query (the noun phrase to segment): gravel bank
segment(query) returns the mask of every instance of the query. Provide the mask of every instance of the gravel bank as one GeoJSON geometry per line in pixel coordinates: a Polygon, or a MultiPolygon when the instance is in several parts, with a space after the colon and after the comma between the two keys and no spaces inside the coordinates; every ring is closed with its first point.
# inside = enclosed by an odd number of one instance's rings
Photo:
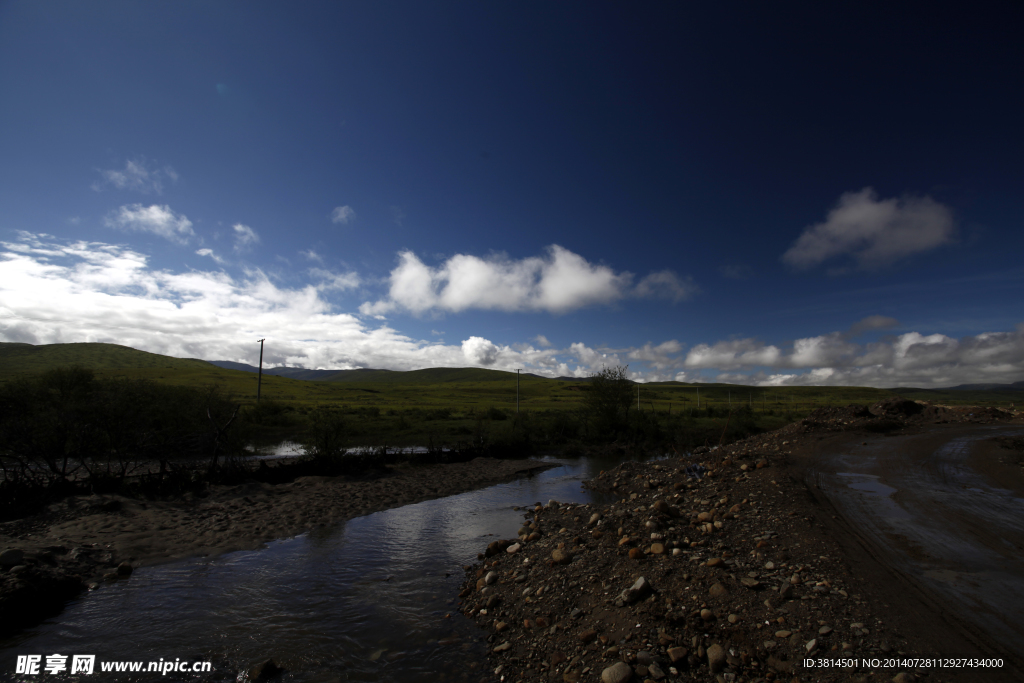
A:
{"type": "Polygon", "coordinates": [[[587,483],[591,488],[614,492],[620,501],[610,506],[564,505],[554,501],[527,511],[519,538],[490,543],[479,564],[468,568],[461,610],[489,633],[491,681],[757,681],[1004,680],[1010,670],[958,671],[902,665],[864,666],[864,659],[948,657],[956,635],[930,607],[907,596],[897,578],[865,560],[828,505],[805,479],[806,467],[827,439],[866,441],[938,424],[1009,421],[1017,416],[991,410],[950,409],[891,400],[868,409],[858,407],[821,409],[809,418],[774,432],[682,459],[623,464],[587,483]],[[857,660],[851,668],[807,669],[803,659],[857,660]]]}

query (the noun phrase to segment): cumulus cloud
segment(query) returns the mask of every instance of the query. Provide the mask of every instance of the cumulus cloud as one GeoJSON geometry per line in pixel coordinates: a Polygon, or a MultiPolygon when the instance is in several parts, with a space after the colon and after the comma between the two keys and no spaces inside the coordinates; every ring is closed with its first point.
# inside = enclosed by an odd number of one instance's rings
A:
{"type": "Polygon", "coordinates": [[[165,179],[175,183],[179,176],[170,165],[162,168],[148,168],[145,159],[127,160],[123,170],[105,170],[97,169],[101,176],[101,180],[94,183],[91,188],[96,191],[101,191],[108,188],[137,191],[146,194],[162,194],[165,179]]]}
{"type": "Polygon", "coordinates": [[[233,226],[234,238],[235,243],[234,248],[236,252],[248,251],[256,244],[260,242],[259,236],[251,227],[238,223],[233,226]]]}
{"type": "Polygon", "coordinates": [[[354,220],[356,216],[355,211],[350,206],[347,205],[335,207],[331,214],[331,222],[337,224],[347,224],[354,220]]]}
{"type": "Polygon", "coordinates": [[[389,297],[376,302],[365,302],[359,311],[367,315],[380,315],[396,310],[405,310],[418,314],[433,310],[458,313],[470,309],[484,309],[508,311],[543,311],[561,313],[593,305],[613,303],[629,296],[662,297],[677,300],[693,292],[694,286],[669,271],[653,273],[642,280],[636,288],[632,287],[633,274],[626,272],[617,273],[608,266],[590,263],[581,256],[558,245],[550,245],[543,256],[515,260],[499,254],[484,258],[457,253],[435,269],[426,265],[411,251],[400,252],[398,266],[391,272],[389,297]]]}
{"type": "Polygon", "coordinates": [[[857,192],[847,192],[842,195],[837,206],[829,212],[825,222],[808,227],[782,257],[783,262],[796,268],[810,268],[834,257],[846,255],[852,256],[861,268],[869,269],[886,265],[905,257],[930,250],[952,241],[955,230],[953,214],[949,208],[927,197],[906,197],[879,200],[874,190],[870,187],[857,192]]]}
{"type": "Polygon", "coordinates": [[[129,232],[140,232],[153,234],[180,244],[186,244],[190,238],[195,236],[191,222],[182,214],[176,214],[166,205],[153,205],[145,207],[140,204],[123,205],[105,218],[105,226],[129,232]]]}
{"type": "MultiPolygon", "coordinates": [[[[176,272],[150,267],[148,256],[123,245],[63,240],[47,235],[22,232],[16,241],[0,242],[0,340],[42,344],[88,341],[116,343],[171,356],[255,362],[259,346],[245,340],[267,337],[266,363],[324,369],[379,368],[398,370],[475,365],[511,370],[518,367],[549,376],[590,372],[556,359],[557,350],[526,347],[519,351],[474,335],[461,344],[447,345],[435,340],[417,340],[384,325],[371,327],[349,313],[337,310],[324,296],[327,290],[357,287],[358,274],[310,269],[310,283],[296,287],[281,287],[256,268],[234,276],[222,270],[176,272]]],[[[214,252],[200,254],[215,258],[214,252]]]]}
{"type": "Polygon", "coordinates": [[[538,335],[533,338],[540,346],[544,347],[548,347],[552,346],[551,342],[547,338],[546,336],[542,335],[538,335]]]}
{"type": "Polygon", "coordinates": [[[763,344],[753,339],[719,341],[712,345],[706,344],[699,344],[693,347],[687,355],[684,363],[687,368],[706,368],[733,369],[747,366],[776,365],[781,357],[781,351],[775,346],[763,344]]]}
{"type": "Polygon", "coordinates": [[[640,348],[630,350],[626,356],[631,360],[640,360],[659,370],[673,367],[679,364],[679,360],[676,356],[682,351],[683,347],[677,340],[670,340],[654,346],[650,341],[640,348]]]}
{"type": "Polygon", "coordinates": [[[496,362],[499,352],[499,348],[489,340],[475,336],[471,336],[470,338],[462,342],[462,348],[463,354],[468,362],[473,365],[491,366],[496,362]]]}

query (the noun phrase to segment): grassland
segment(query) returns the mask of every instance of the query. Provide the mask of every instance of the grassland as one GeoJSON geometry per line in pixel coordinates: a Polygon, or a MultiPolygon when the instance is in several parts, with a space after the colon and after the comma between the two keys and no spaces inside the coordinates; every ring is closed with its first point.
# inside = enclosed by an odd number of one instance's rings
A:
{"type": "MultiPolygon", "coordinates": [[[[340,371],[316,382],[264,373],[257,407],[257,375],[251,372],[221,368],[201,360],[172,358],[111,344],[91,343],[38,345],[0,343],[0,383],[58,367],[76,365],[92,369],[98,378],[142,379],[170,385],[217,389],[246,408],[267,440],[301,436],[316,406],[334,406],[348,416],[351,444],[404,446],[498,438],[527,421],[543,443],[564,443],[577,434],[588,383],[523,375],[518,380],[518,405],[523,417],[517,421],[517,374],[476,368],[437,368],[408,372],[377,370],[340,371]]],[[[661,433],[684,446],[705,441],[727,428],[730,412],[745,417],[731,421],[749,431],[762,431],[780,426],[825,405],[869,404],[897,395],[947,404],[999,405],[1024,404],[1024,392],[892,390],[857,387],[795,387],[767,388],[738,385],[665,382],[639,385],[639,410],[660,426],[661,433]]]]}

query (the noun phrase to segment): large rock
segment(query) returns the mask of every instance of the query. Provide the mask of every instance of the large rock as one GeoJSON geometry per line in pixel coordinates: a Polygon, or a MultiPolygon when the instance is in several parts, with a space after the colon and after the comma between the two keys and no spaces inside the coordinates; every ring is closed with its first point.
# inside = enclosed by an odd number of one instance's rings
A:
{"type": "Polygon", "coordinates": [[[633,677],[633,671],[627,663],[619,662],[603,670],[601,677],[602,683],[625,683],[633,677]]]}
{"type": "Polygon", "coordinates": [[[631,587],[623,591],[620,595],[620,599],[626,604],[630,604],[644,598],[651,593],[653,589],[650,584],[642,575],[631,587]]]}

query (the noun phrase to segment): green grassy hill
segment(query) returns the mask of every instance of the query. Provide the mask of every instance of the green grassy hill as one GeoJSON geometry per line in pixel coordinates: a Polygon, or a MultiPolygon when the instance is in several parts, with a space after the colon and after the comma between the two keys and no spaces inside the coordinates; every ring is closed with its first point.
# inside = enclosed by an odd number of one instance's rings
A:
{"type": "Polygon", "coordinates": [[[23,373],[39,373],[55,367],[77,365],[94,369],[171,369],[178,370],[211,368],[210,363],[197,359],[181,359],[147,352],[120,345],[104,343],[76,343],[41,345],[34,345],[22,343],[0,343],[0,374],[23,373]]]}
{"type": "MultiPolygon", "coordinates": [[[[289,368],[286,376],[263,371],[261,398],[299,405],[332,404],[351,408],[408,409],[447,409],[470,412],[492,406],[515,411],[517,373],[479,368],[432,368],[406,372],[374,369],[317,371],[289,368]]],[[[241,403],[254,403],[257,391],[257,378],[253,366],[224,362],[230,369],[197,359],[179,359],[112,344],[86,343],[39,345],[0,342],[0,382],[62,366],[79,365],[93,369],[99,377],[121,377],[145,379],[168,384],[206,387],[215,386],[241,403]]],[[[716,383],[698,384],[670,381],[638,385],[640,410],[679,413],[696,409],[699,392],[700,408],[729,409],[746,405],[762,412],[799,414],[824,405],[869,404],[898,394],[910,398],[949,404],[1004,405],[1024,403],[1024,392],[1000,390],[983,391],[902,389],[890,390],[865,387],[758,387],[716,383]]],[[[571,410],[579,407],[589,388],[588,382],[567,378],[549,379],[522,372],[518,380],[520,405],[524,410],[571,410]]]]}

